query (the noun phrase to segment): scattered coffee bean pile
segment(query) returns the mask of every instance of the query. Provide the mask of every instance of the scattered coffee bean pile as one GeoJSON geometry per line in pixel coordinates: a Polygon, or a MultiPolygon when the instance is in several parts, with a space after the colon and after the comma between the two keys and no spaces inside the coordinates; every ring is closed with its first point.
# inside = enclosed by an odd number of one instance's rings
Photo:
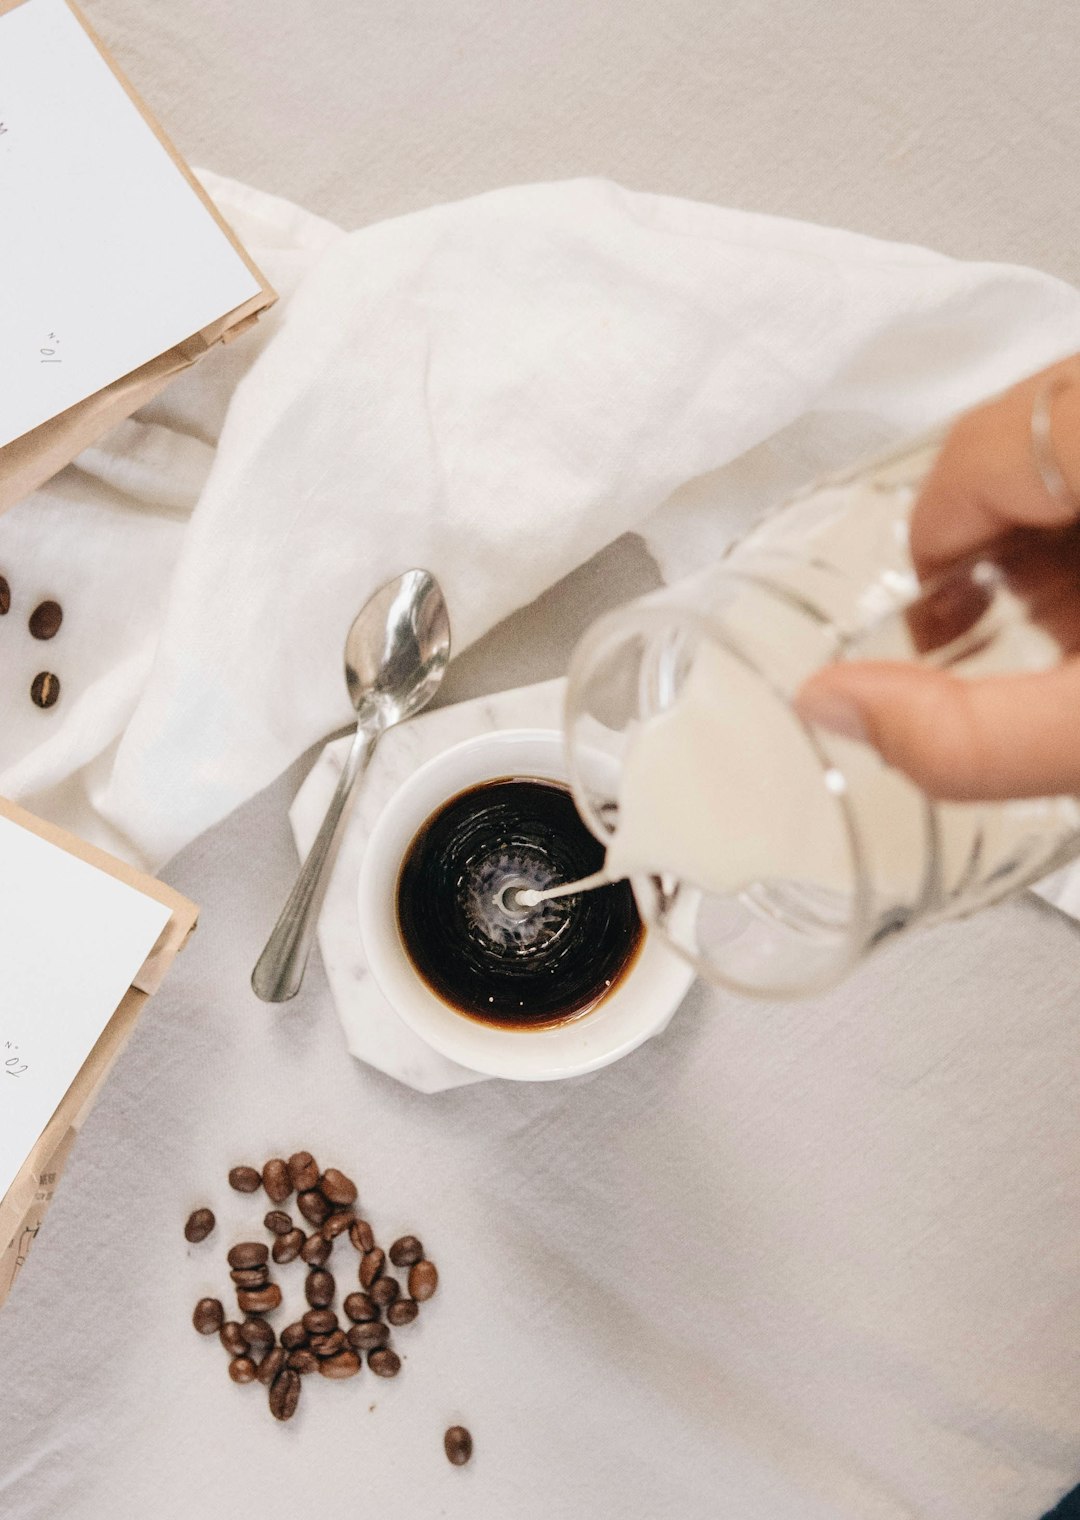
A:
{"type": "MultiPolygon", "coordinates": [[[[63,612],[59,603],[51,599],[39,603],[29,616],[28,627],[32,637],[39,641],[49,641],[59,632],[63,619],[63,612]]],[[[60,694],[60,682],[58,677],[51,672],[43,671],[36,676],[31,684],[30,693],[32,701],[40,708],[49,708],[55,704],[60,694]]],[[[10,584],[4,576],[0,573],[0,616],[6,616],[10,611],[12,603],[10,584]]]]}
{"type": "MultiPolygon", "coordinates": [[[[371,1372],[381,1377],[396,1377],[402,1362],[390,1343],[392,1329],[412,1323],[438,1287],[438,1272],[415,1235],[402,1236],[385,1252],[378,1246],[370,1224],[356,1214],[357,1188],[350,1178],[334,1167],[321,1171],[310,1153],[302,1150],[286,1160],[271,1158],[260,1171],[250,1166],[233,1167],[228,1178],[233,1190],[253,1194],[261,1187],[274,1206],[262,1219],[273,1246],[255,1240],[235,1244],[226,1255],[242,1321],[227,1319],[220,1299],[200,1299],[192,1316],[195,1329],[203,1335],[217,1334],[229,1357],[229,1375],[238,1385],[258,1381],[268,1388],[270,1412],[279,1420],[289,1420],[297,1409],[303,1376],[314,1371],[329,1379],[348,1379],[360,1373],[365,1356],[371,1372]],[[277,1265],[301,1259],[307,1268],[305,1294],[309,1308],[300,1320],[276,1332],[264,1316],[281,1307],[282,1289],[271,1277],[270,1256],[277,1265]],[[356,1276],[360,1289],[346,1292],[341,1307],[347,1324],[341,1324],[333,1306],[338,1282],[327,1266],[339,1238],[344,1237],[356,1255],[344,1263],[347,1272],[358,1257],[356,1276]],[[281,1205],[295,1194],[296,1209],[311,1228],[308,1234],[281,1205]],[[403,1297],[401,1283],[386,1272],[387,1258],[392,1266],[407,1272],[408,1297],[403,1297]]],[[[184,1231],[187,1241],[198,1244],[211,1234],[217,1221],[209,1208],[198,1208],[188,1218],[184,1231]]],[[[445,1437],[447,1456],[458,1466],[469,1459],[472,1438],[456,1426],[445,1437]]]]}

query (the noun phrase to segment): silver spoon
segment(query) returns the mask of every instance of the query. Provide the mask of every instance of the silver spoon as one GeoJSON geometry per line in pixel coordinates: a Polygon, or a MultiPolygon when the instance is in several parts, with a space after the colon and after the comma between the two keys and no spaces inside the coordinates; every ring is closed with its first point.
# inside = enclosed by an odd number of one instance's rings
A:
{"type": "Polygon", "coordinates": [[[379,589],[363,607],[350,628],[345,647],[345,674],[350,698],[357,713],[357,728],[333,797],[319,831],[250,979],[253,991],[265,1002],[282,1002],[294,997],[302,982],[321,905],[350,796],[383,732],[422,710],[435,694],[450,656],[449,617],[443,593],[430,572],[413,569],[379,589]]]}

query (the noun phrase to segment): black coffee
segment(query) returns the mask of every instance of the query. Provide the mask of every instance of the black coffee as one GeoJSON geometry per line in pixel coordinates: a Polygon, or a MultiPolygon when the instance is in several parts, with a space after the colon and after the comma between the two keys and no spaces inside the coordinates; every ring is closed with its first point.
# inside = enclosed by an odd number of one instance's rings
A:
{"type": "Polygon", "coordinates": [[[410,845],[398,879],[397,910],[401,940],[418,974],[445,1003],[473,1018],[506,1027],[543,1027],[576,1018],[592,1009],[633,963],[645,934],[629,886],[623,882],[523,909],[515,905],[514,889],[542,889],[591,875],[603,866],[604,850],[583,825],[567,788],[548,781],[512,778],[484,783],[455,796],[428,820],[410,845]]]}

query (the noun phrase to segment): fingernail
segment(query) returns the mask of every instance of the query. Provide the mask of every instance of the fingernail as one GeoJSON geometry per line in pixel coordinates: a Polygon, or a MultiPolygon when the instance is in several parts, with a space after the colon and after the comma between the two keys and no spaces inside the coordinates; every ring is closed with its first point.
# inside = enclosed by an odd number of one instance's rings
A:
{"type": "Polygon", "coordinates": [[[831,690],[812,690],[799,696],[796,705],[800,716],[805,722],[841,736],[865,742],[868,738],[868,732],[860,709],[849,697],[831,690]]]}

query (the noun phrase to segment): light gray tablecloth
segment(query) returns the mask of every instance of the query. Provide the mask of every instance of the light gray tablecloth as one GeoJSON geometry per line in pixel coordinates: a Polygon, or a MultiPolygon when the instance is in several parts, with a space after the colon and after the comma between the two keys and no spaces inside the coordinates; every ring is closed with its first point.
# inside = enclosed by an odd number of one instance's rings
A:
{"type": "MultiPolygon", "coordinates": [[[[575,1083],[523,1090],[498,1084],[425,1099],[349,1061],[317,963],[295,1007],[272,1013],[247,992],[247,972],[296,867],[285,815],[301,766],[177,860],[166,875],[204,905],[202,929],[146,1017],[87,1127],[37,1250],[0,1321],[0,1511],[18,1520],[298,1514],[659,1520],[1033,1517],[1080,1473],[1079,1301],[1080,1105],[1075,1104],[1076,927],[1029,899],[895,948],[828,1000],[776,1010],[694,995],[666,1035],[617,1067],[575,1083]],[[222,1353],[190,1332],[190,1302],[223,1278],[181,1240],[182,1217],[234,1162],[307,1143],[356,1170],[377,1223],[422,1231],[444,1270],[444,1290],[416,1334],[397,1384],[309,1388],[303,1421],[283,1431],[225,1378],[222,1353]],[[456,1474],[440,1454],[442,1427],[460,1417],[478,1438],[475,1466],[456,1474]]],[[[603,172],[636,186],[839,223],[964,254],[1029,262],[1076,279],[1074,71],[1052,0],[1006,10],[973,2],[839,5],[569,0],[435,5],[96,0],[88,11],[187,155],[352,225],[513,180],[603,172]]],[[[451,675],[447,698],[557,674],[584,620],[652,579],[643,551],[627,542],[466,655],[451,675]]]]}

